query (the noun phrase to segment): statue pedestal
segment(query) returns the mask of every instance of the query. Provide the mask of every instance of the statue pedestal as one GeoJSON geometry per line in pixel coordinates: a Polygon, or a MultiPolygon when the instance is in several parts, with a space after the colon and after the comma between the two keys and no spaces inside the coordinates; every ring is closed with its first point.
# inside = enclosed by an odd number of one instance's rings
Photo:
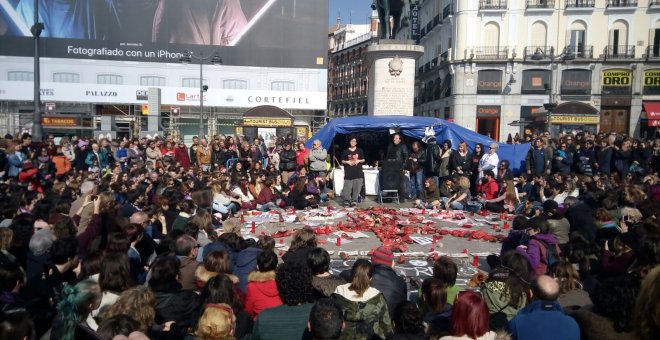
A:
{"type": "Polygon", "coordinates": [[[368,100],[368,115],[372,116],[387,115],[413,115],[414,101],[414,88],[416,68],[415,60],[424,54],[424,47],[403,41],[389,40],[382,40],[376,45],[372,45],[367,48],[366,57],[368,72],[369,95],[368,100]]]}

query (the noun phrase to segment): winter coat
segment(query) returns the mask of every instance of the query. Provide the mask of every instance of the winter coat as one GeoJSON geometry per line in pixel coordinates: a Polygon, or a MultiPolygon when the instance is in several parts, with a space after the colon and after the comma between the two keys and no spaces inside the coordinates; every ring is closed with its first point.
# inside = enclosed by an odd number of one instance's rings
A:
{"type": "Polygon", "coordinates": [[[564,214],[565,218],[569,221],[570,227],[570,233],[578,232],[588,240],[595,241],[597,228],[592,209],[587,205],[583,203],[578,203],[570,207],[564,214]]]}
{"type": "Polygon", "coordinates": [[[8,176],[11,177],[17,177],[20,172],[21,171],[23,162],[26,160],[26,156],[21,152],[20,151],[16,151],[15,153],[8,155],[8,176]]]}
{"type": "Polygon", "coordinates": [[[196,288],[195,281],[195,271],[199,265],[195,258],[186,256],[184,257],[180,257],[180,263],[178,281],[182,285],[183,289],[190,290],[196,288]]]}
{"type": "Polygon", "coordinates": [[[316,276],[312,276],[312,285],[314,292],[314,299],[320,299],[326,297],[330,297],[338,286],[347,283],[344,279],[338,276],[332,275],[322,277],[316,276]]]}
{"type": "Polygon", "coordinates": [[[283,303],[280,297],[275,280],[275,271],[263,272],[255,271],[249,274],[246,293],[246,299],[245,308],[248,314],[256,320],[258,314],[265,309],[275,307],[280,305],[283,303]]]}
{"type": "Polygon", "coordinates": [[[394,315],[395,308],[402,302],[407,301],[407,286],[404,279],[396,273],[392,267],[380,264],[375,264],[373,267],[373,274],[370,286],[382,293],[386,300],[390,317],[394,315]]]}
{"type": "Polygon", "coordinates": [[[52,157],[52,162],[54,165],[56,169],[56,176],[60,176],[66,173],[71,170],[71,164],[68,158],[67,157],[62,155],[63,156],[56,156],[52,157]]]}
{"type": "Polygon", "coordinates": [[[621,332],[617,332],[614,328],[613,322],[607,318],[597,314],[591,311],[591,306],[589,306],[570,313],[570,316],[578,323],[581,339],[586,340],[626,340],[639,339],[633,333],[621,332]]]}
{"type": "Polygon", "coordinates": [[[403,167],[405,162],[408,158],[409,152],[407,146],[402,143],[397,144],[389,144],[386,153],[386,160],[401,163],[401,167],[403,167]]]}
{"type": "Polygon", "coordinates": [[[317,149],[312,149],[309,153],[309,167],[310,171],[318,172],[322,171],[326,171],[326,165],[327,151],[322,146],[317,149]]]}
{"type": "Polygon", "coordinates": [[[451,173],[451,163],[453,151],[449,149],[440,157],[439,176],[442,177],[446,177],[450,175],[451,173]]]}
{"type": "Polygon", "coordinates": [[[548,247],[555,247],[558,257],[559,255],[559,250],[557,240],[553,235],[537,233],[537,234],[531,236],[526,250],[520,247],[516,249],[517,252],[525,256],[530,264],[530,268],[538,275],[543,275],[547,272],[548,266],[541,250],[541,242],[545,242],[546,252],[548,247]]]}
{"type": "Polygon", "coordinates": [[[261,248],[253,247],[247,247],[241,251],[232,255],[233,269],[232,274],[237,276],[239,280],[239,287],[242,292],[246,292],[248,282],[250,273],[257,269],[257,258],[259,254],[263,251],[261,248]]]}
{"type": "Polygon", "coordinates": [[[345,328],[341,335],[340,339],[370,339],[376,336],[384,340],[392,331],[391,320],[387,308],[387,303],[382,293],[373,287],[369,287],[360,298],[354,291],[349,290],[350,283],[338,286],[333,296],[340,304],[344,313],[345,328]]]}
{"type": "Polygon", "coordinates": [[[292,250],[287,251],[282,257],[282,260],[287,263],[297,263],[303,266],[307,266],[307,254],[314,248],[310,247],[303,247],[292,251],[292,250]]]}
{"type": "Polygon", "coordinates": [[[281,151],[280,155],[279,170],[282,171],[294,171],[296,167],[296,152],[292,150],[287,150],[285,149],[281,151]]]}
{"type": "MultiPolygon", "coordinates": [[[[103,148],[99,148],[98,155],[98,160],[99,164],[98,164],[101,169],[107,168],[109,165],[108,155],[107,150],[103,148]]],[[[96,157],[96,154],[92,151],[90,151],[85,158],[85,164],[88,166],[92,166],[93,162],[96,157]]]]}
{"type": "Polygon", "coordinates": [[[580,330],[577,323],[570,317],[565,315],[560,305],[555,301],[536,300],[519,311],[518,315],[509,322],[507,329],[514,339],[533,339],[540,340],[547,339],[580,340],[580,330]]]}
{"type": "Polygon", "coordinates": [[[550,232],[557,240],[558,244],[565,244],[569,242],[570,224],[567,219],[562,217],[561,219],[551,219],[553,218],[548,219],[550,226],[550,232]]]}
{"type": "Polygon", "coordinates": [[[294,153],[296,153],[296,164],[297,166],[304,165],[302,166],[306,165],[309,160],[308,158],[309,154],[309,149],[304,148],[306,149],[302,150],[298,150],[294,153]]]}
{"type": "Polygon", "coordinates": [[[432,176],[438,176],[440,169],[440,147],[435,143],[430,143],[425,151],[425,156],[423,160],[423,165],[422,160],[418,160],[423,167],[425,176],[429,177],[432,176]]]}
{"type": "Polygon", "coordinates": [[[154,148],[148,147],[146,150],[146,157],[147,161],[151,161],[155,163],[156,162],[163,159],[163,154],[162,156],[161,150],[155,147],[154,148]]]}
{"type": "Polygon", "coordinates": [[[584,289],[576,288],[561,295],[557,300],[561,306],[565,311],[569,310],[570,311],[586,306],[589,306],[593,304],[588,293],[584,289]]]}
{"type": "Polygon", "coordinates": [[[186,147],[180,148],[182,147],[178,147],[176,148],[175,149],[175,160],[181,164],[181,166],[187,169],[190,167],[190,159],[189,155],[188,150],[186,147]]]}
{"type": "MultiPolygon", "coordinates": [[[[517,305],[512,305],[511,297],[507,283],[511,275],[515,275],[505,268],[500,267],[495,269],[489,274],[489,278],[481,284],[481,291],[488,308],[491,319],[491,323],[490,327],[498,329],[502,326],[506,326],[506,322],[512,319],[527,302],[527,297],[524,293],[520,298],[517,305]],[[503,324],[494,324],[493,322],[496,318],[493,317],[497,314],[502,314],[503,318],[497,318],[498,322],[503,322],[503,324]]],[[[521,278],[525,280],[528,278],[521,278]]]]}
{"type": "Polygon", "coordinates": [[[542,147],[543,153],[543,162],[544,166],[542,169],[538,169],[534,166],[536,165],[535,158],[538,157],[535,152],[537,148],[533,147],[528,151],[525,162],[526,170],[531,173],[537,175],[545,174],[546,171],[551,169],[552,159],[552,150],[549,148],[542,147]]]}
{"type": "Polygon", "coordinates": [[[180,328],[184,329],[193,325],[198,317],[198,310],[200,302],[200,296],[191,290],[182,290],[181,285],[177,282],[173,282],[157,287],[151,286],[152,291],[154,292],[155,298],[156,324],[161,324],[168,321],[175,321],[180,328]]]}
{"type": "Polygon", "coordinates": [[[196,154],[197,164],[201,166],[202,165],[210,165],[211,163],[211,150],[210,146],[204,147],[200,145],[200,146],[197,147],[196,154]]]}

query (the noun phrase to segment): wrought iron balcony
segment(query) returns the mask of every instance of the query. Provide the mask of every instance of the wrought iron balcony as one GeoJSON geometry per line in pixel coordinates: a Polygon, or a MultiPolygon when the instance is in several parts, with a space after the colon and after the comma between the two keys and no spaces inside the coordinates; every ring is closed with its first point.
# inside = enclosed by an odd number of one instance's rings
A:
{"type": "Polygon", "coordinates": [[[508,59],[508,48],[504,47],[496,46],[483,46],[479,47],[476,47],[473,49],[474,59],[483,60],[504,60],[508,59]]]}
{"type": "Polygon", "coordinates": [[[605,49],[604,54],[607,59],[631,59],[635,58],[635,45],[608,45],[605,49]]]}
{"type": "Polygon", "coordinates": [[[566,8],[594,8],[595,6],[595,0],[566,0],[566,8]]]}
{"type": "Polygon", "coordinates": [[[523,56],[524,60],[530,59],[535,60],[547,60],[551,59],[554,55],[554,47],[550,46],[526,46],[524,49],[523,56]]]}
{"type": "Polygon", "coordinates": [[[505,0],[480,0],[479,9],[482,10],[496,10],[507,9],[507,1],[505,0]]]}
{"type": "Polygon", "coordinates": [[[649,60],[660,60],[660,45],[648,45],[646,49],[646,59],[649,60]]]}
{"type": "Polygon", "coordinates": [[[571,59],[593,59],[593,46],[587,45],[583,45],[581,46],[566,46],[564,50],[564,59],[570,60],[571,59]]]}
{"type": "Polygon", "coordinates": [[[527,4],[526,5],[528,9],[533,9],[550,8],[554,8],[555,4],[555,0],[527,0],[527,4]]]}
{"type": "Polygon", "coordinates": [[[636,7],[639,1],[635,0],[608,0],[607,5],[608,8],[613,7],[636,7]]]}

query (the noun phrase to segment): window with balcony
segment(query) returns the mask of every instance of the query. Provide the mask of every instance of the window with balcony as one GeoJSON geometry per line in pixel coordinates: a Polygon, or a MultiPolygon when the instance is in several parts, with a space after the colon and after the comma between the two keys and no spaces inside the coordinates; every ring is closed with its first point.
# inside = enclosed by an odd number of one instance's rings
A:
{"type": "Polygon", "coordinates": [[[272,82],[271,83],[271,90],[276,91],[295,91],[295,83],[291,81],[274,81],[272,82]]]}
{"type": "Polygon", "coordinates": [[[507,8],[507,1],[505,0],[480,0],[480,10],[502,10],[507,8]]]}
{"type": "Polygon", "coordinates": [[[595,6],[595,0],[566,0],[566,8],[594,8],[595,6]]]}
{"type": "Polygon", "coordinates": [[[636,7],[639,1],[635,0],[608,0],[607,2],[607,6],[608,8],[615,7],[636,7]]]}
{"type": "Polygon", "coordinates": [[[626,22],[622,21],[615,21],[610,31],[609,36],[609,40],[608,45],[605,52],[607,58],[634,58],[634,46],[628,44],[628,27],[626,22]]]}
{"type": "Polygon", "coordinates": [[[555,0],[527,0],[526,5],[527,9],[537,9],[554,8],[555,4],[555,0]]]}
{"type": "Polygon", "coordinates": [[[248,82],[246,80],[234,79],[228,79],[223,81],[223,88],[226,89],[247,89],[248,82]]]}
{"type": "Polygon", "coordinates": [[[8,74],[8,81],[34,81],[34,76],[33,72],[29,71],[9,71],[8,74]]]}
{"type": "Polygon", "coordinates": [[[155,76],[144,76],[140,77],[140,85],[142,86],[146,86],[157,87],[166,86],[166,81],[165,77],[155,76]]]}
{"type": "Polygon", "coordinates": [[[53,82],[64,83],[80,83],[80,75],[76,73],[60,72],[53,74],[53,82]]]}
{"type": "Polygon", "coordinates": [[[97,83],[99,84],[118,85],[122,85],[123,83],[123,76],[119,75],[111,74],[101,74],[97,75],[97,83]]]}

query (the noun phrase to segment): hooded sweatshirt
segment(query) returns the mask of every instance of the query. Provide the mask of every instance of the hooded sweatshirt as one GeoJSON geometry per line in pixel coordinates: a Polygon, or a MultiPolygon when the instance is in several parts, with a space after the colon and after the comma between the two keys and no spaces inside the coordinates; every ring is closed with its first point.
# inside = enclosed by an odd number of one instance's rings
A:
{"type": "Polygon", "coordinates": [[[279,295],[275,279],[275,271],[263,272],[255,271],[249,274],[248,279],[246,299],[245,308],[248,314],[255,319],[262,310],[278,306],[283,303],[279,295]]]}
{"type": "Polygon", "coordinates": [[[531,236],[526,250],[520,247],[519,246],[516,250],[527,258],[531,268],[538,275],[546,274],[547,268],[546,260],[543,256],[541,250],[542,244],[538,241],[544,242],[547,247],[555,247],[555,248],[559,256],[559,249],[557,245],[558,243],[554,235],[537,233],[537,234],[531,236]]]}
{"type": "Polygon", "coordinates": [[[352,284],[348,283],[337,287],[333,296],[340,304],[344,313],[345,328],[340,339],[359,339],[379,337],[385,339],[392,331],[391,322],[386,301],[382,293],[373,287],[369,287],[360,297],[353,291],[348,288],[352,284]]]}

